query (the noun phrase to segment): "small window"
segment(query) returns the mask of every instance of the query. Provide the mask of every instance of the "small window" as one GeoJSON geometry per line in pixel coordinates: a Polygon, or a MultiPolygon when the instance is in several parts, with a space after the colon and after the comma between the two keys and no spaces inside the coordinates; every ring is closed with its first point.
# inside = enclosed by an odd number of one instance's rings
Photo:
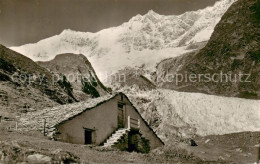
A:
{"type": "Polygon", "coordinates": [[[123,95],[121,93],[120,97],[121,95],[121,101],[123,101],[123,95]]]}
{"type": "Polygon", "coordinates": [[[123,109],[124,105],[125,104],[118,103],[118,107],[119,109],[123,109]]]}

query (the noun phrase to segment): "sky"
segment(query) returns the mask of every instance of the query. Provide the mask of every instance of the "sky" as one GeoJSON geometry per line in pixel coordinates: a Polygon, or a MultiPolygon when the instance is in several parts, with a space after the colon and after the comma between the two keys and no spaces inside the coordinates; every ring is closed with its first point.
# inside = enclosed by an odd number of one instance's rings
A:
{"type": "Polygon", "coordinates": [[[86,32],[96,32],[103,29],[120,25],[124,22],[127,22],[129,19],[138,14],[145,15],[150,9],[162,15],[178,15],[188,11],[192,11],[204,8],[207,6],[211,6],[218,0],[0,0],[0,44],[4,45],[8,47],[13,46],[17,46],[29,43],[34,43],[45,38],[61,33],[65,29],[69,29],[86,32]]]}

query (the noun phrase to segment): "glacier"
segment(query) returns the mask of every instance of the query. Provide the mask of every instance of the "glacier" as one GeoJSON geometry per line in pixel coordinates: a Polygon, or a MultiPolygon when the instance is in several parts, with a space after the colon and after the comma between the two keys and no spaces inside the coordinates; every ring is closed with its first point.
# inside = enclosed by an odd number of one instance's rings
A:
{"type": "Polygon", "coordinates": [[[160,137],[167,141],[177,136],[183,138],[189,138],[195,135],[203,136],[212,135],[218,135],[250,131],[260,131],[260,124],[259,120],[260,116],[260,100],[252,100],[230,97],[225,97],[210,95],[199,93],[194,93],[180,92],[164,89],[159,89],[148,91],[143,91],[132,89],[122,89],[133,101],[135,106],[139,108],[142,114],[148,121],[157,120],[160,122],[150,122],[151,126],[156,130],[160,137]]]}

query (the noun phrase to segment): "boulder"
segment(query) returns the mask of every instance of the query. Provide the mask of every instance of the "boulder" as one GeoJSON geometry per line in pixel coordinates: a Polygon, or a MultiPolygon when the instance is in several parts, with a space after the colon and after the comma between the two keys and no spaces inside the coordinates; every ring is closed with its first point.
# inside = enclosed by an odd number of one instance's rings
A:
{"type": "Polygon", "coordinates": [[[39,154],[32,154],[34,155],[30,155],[27,157],[27,161],[30,163],[37,164],[44,164],[51,163],[51,159],[52,161],[51,157],[45,155],[39,154]]]}

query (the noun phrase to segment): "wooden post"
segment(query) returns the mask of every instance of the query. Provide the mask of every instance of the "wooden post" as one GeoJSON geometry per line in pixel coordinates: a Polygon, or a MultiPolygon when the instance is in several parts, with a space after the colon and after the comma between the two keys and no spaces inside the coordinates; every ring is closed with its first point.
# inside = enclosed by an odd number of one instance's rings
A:
{"type": "Polygon", "coordinates": [[[140,129],[140,119],[138,119],[138,129],[140,129]]]}
{"type": "Polygon", "coordinates": [[[45,130],[46,124],[46,119],[44,119],[43,130],[44,137],[46,135],[45,132],[46,134],[45,130]]]}
{"type": "Polygon", "coordinates": [[[18,121],[16,119],[16,127],[15,128],[17,132],[18,129],[18,121]]]}
{"type": "Polygon", "coordinates": [[[130,126],[130,116],[128,116],[128,129],[129,131],[131,127],[130,126]]]}
{"type": "MultiPolygon", "coordinates": [[[[256,163],[259,164],[260,162],[260,145],[259,145],[258,149],[258,153],[257,156],[258,154],[257,161],[256,163]]],[[[259,143],[260,143],[260,142],[259,141],[259,143]]]]}

